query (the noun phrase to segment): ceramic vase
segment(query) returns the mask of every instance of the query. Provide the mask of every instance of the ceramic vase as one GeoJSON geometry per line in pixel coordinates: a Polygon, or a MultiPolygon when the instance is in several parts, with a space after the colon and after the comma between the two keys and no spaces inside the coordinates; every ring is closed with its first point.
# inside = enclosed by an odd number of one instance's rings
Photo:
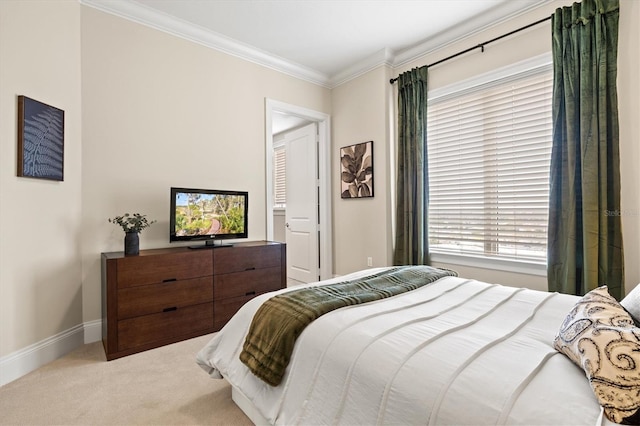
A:
{"type": "Polygon", "coordinates": [[[125,234],[124,245],[124,252],[125,256],[138,255],[139,253],[139,234],[136,232],[128,232],[125,234]]]}

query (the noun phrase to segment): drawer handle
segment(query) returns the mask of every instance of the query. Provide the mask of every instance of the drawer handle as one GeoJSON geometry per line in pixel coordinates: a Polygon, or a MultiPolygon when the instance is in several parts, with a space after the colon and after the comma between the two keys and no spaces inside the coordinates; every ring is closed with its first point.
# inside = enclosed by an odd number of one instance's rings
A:
{"type": "Polygon", "coordinates": [[[163,309],[163,312],[167,312],[176,311],[177,309],[177,308],[175,305],[174,307],[170,307],[166,308],[163,309]]]}
{"type": "Polygon", "coordinates": [[[249,267],[244,270],[246,271],[253,270],[257,269],[254,267],[249,267]]]}
{"type": "Polygon", "coordinates": [[[162,281],[163,283],[177,281],[177,279],[175,278],[168,278],[170,279],[165,279],[162,281]]]}
{"type": "Polygon", "coordinates": [[[257,293],[254,291],[249,291],[251,292],[246,292],[245,296],[255,295],[257,293]]]}

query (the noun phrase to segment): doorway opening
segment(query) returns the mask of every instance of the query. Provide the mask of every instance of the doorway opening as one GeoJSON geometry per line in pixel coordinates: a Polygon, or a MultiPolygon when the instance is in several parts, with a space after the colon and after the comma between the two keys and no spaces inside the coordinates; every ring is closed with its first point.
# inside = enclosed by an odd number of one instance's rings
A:
{"type": "MultiPolygon", "coordinates": [[[[324,113],[266,98],[265,110],[266,180],[266,218],[267,240],[274,240],[275,231],[274,226],[274,207],[274,124],[275,118],[289,117],[293,121],[298,120],[299,124],[315,123],[317,127],[317,142],[316,146],[317,158],[317,183],[309,190],[317,194],[317,246],[317,257],[319,265],[319,279],[324,280],[332,277],[332,235],[331,212],[331,181],[330,174],[331,170],[330,151],[330,116],[324,113]]],[[[287,249],[288,253],[290,249],[288,245],[287,249]]]]}

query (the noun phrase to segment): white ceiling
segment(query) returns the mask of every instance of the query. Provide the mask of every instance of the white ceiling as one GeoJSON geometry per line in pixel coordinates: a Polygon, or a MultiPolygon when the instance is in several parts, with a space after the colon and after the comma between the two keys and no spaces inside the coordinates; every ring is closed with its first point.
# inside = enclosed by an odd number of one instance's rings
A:
{"type": "Polygon", "coordinates": [[[151,26],[327,87],[333,87],[383,63],[393,66],[401,65],[443,45],[460,39],[469,34],[544,4],[550,0],[79,0],[84,4],[151,26]]]}

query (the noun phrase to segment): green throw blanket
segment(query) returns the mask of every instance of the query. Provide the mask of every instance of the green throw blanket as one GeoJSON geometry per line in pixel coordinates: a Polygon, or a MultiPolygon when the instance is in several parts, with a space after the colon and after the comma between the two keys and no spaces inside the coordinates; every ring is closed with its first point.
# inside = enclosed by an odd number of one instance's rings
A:
{"type": "Polygon", "coordinates": [[[382,299],[413,290],[446,276],[457,276],[457,272],[425,266],[407,266],[393,268],[376,274],[351,281],[327,285],[303,288],[274,296],[263,303],[254,316],[239,359],[258,377],[273,386],[279,386],[289,361],[297,338],[308,324],[322,315],[338,308],[382,299]]]}

